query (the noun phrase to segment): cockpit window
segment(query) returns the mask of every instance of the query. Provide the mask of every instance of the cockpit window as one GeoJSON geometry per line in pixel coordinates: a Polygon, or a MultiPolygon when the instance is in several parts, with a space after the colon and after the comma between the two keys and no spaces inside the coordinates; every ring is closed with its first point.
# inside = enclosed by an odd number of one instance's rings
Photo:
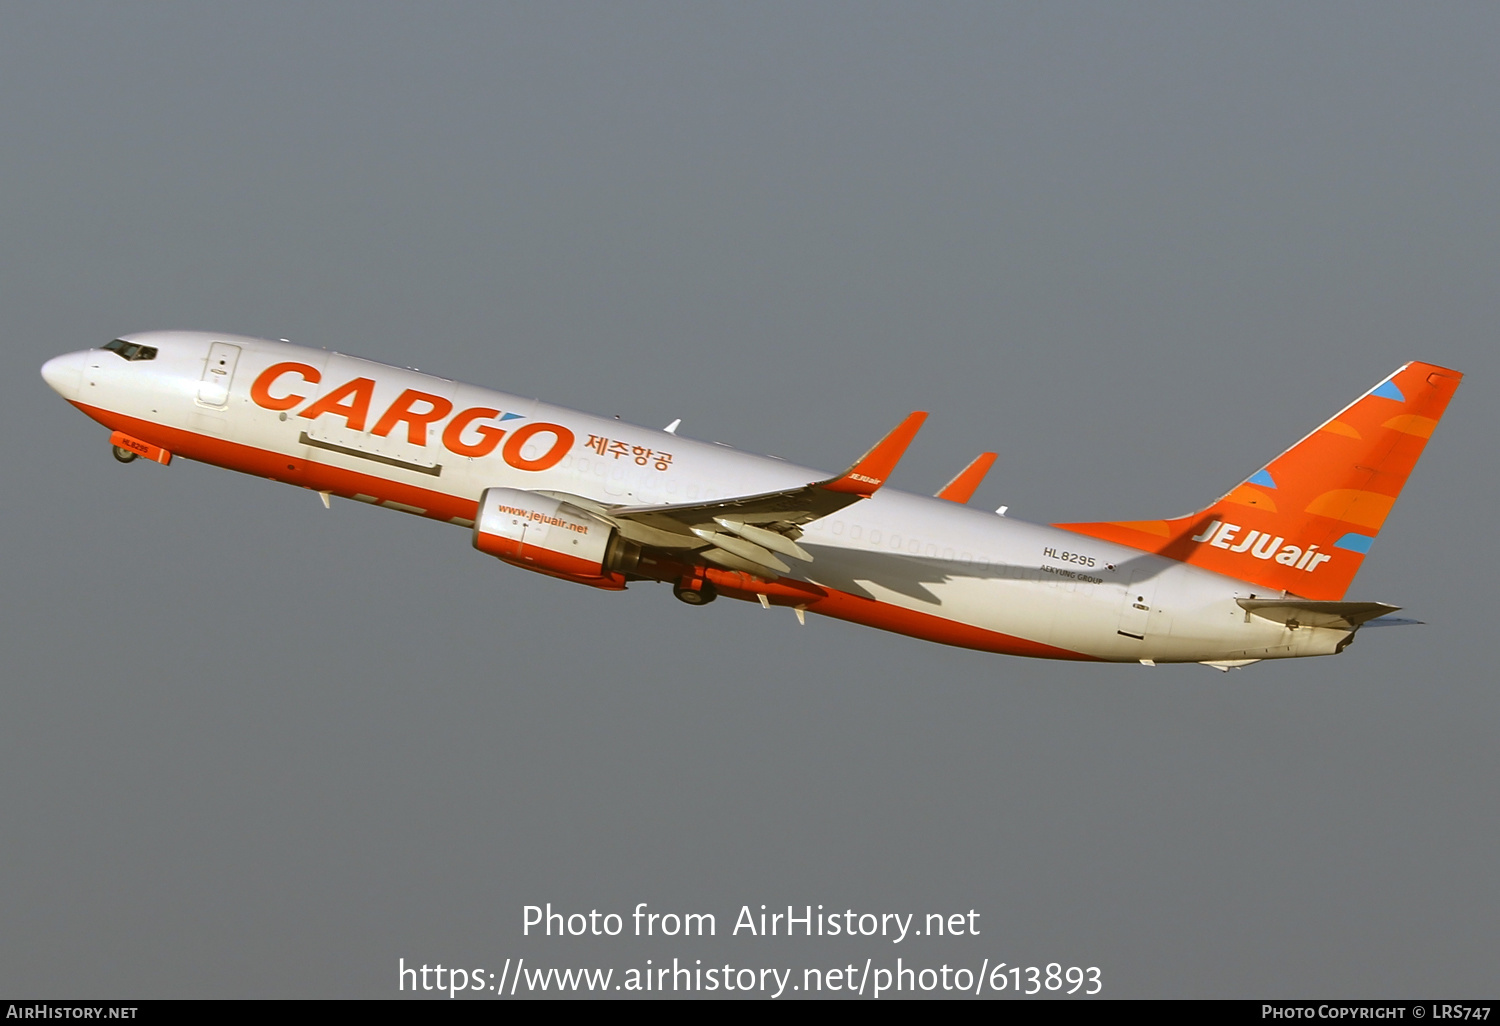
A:
{"type": "Polygon", "coordinates": [[[158,352],[157,348],[146,346],[119,339],[110,342],[101,348],[114,352],[129,361],[151,360],[155,358],[158,352]]]}

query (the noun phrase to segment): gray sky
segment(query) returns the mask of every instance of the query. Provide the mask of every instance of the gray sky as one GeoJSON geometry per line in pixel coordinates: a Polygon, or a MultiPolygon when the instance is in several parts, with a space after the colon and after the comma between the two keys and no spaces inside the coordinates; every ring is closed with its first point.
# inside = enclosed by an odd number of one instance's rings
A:
{"type": "Polygon", "coordinates": [[[0,380],[0,575],[0,992],[16,996],[394,996],[397,960],[497,968],[510,956],[548,965],[643,966],[645,958],[802,967],[864,962],[1099,965],[1108,996],[1476,996],[1495,992],[1497,776],[1493,608],[1500,150],[1499,11],[1492,4],[479,4],[37,4],[0,2],[0,335],[12,372],[0,380]],[[1001,455],[975,502],[1038,521],[1174,516],[1205,504],[1409,358],[1444,363],[1469,374],[1349,597],[1399,603],[1428,626],[1363,634],[1344,655],[1218,674],[1200,667],[1075,666],[984,655],[728,601],[692,610],[649,584],[606,595],[496,564],[454,530],[198,465],[119,467],[100,428],[64,404],[37,376],[45,358],[137,330],[172,326],[287,337],[636,421],[838,470],[912,408],[934,412],[892,482],[931,493],[982,448],[1001,455]],[[906,943],[724,937],[741,904],[891,912],[981,911],[982,936],[906,943]],[[521,906],[549,901],[567,910],[716,912],[721,937],[691,942],[522,938],[521,906]]]}

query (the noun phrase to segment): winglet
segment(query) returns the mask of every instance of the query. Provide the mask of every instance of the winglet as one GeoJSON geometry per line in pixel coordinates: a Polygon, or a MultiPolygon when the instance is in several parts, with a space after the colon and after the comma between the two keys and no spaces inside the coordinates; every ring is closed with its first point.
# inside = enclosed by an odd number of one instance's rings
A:
{"type": "Polygon", "coordinates": [[[821,486],[824,490],[868,497],[882,486],[927,418],[927,412],[918,411],[912,413],[841,476],[821,486]]]}
{"type": "Polygon", "coordinates": [[[991,452],[985,452],[980,455],[936,493],[935,497],[961,504],[968,502],[996,460],[998,454],[991,452]]]}

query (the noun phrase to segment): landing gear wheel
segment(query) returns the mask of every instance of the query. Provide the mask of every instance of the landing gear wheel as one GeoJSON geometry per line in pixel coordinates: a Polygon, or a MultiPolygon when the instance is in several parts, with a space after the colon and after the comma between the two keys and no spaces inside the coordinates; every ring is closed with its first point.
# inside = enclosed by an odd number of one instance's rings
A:
{"type": "Polygon", "coordinates": [[[712,584],[706,580],[685,578],[673,585],[673,593],[676,598],[687,604],[695,606],[705,605],[713,601],[717,596],[716,590],[712,584]]]}
{"type": "Polygon", "coordinates": [[[112,447],[112,453],[115,459],[122,463],[130,463],[137,459],[139,454],[116,445],[112,447]]]}

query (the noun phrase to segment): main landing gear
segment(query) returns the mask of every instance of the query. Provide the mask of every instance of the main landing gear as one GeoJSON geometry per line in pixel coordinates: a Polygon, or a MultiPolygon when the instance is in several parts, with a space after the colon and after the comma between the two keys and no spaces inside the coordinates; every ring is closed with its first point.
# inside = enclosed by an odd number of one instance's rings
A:
{"type": "Polygon", "coordinates": [[[676,598],[685,603],[695,606],[705,605],[713,601],[717,596],[716,590],[710,582],[702,578],[684,577],[673,585],[673,593],[676,598]]]}
{"type": "Polygon", "coordinates": [[[139,454],[135,452],[117,445],[112,445],[112,453],[115,459],[122,463],[129,463],[134,461],[138,458],[139,454]]]}

